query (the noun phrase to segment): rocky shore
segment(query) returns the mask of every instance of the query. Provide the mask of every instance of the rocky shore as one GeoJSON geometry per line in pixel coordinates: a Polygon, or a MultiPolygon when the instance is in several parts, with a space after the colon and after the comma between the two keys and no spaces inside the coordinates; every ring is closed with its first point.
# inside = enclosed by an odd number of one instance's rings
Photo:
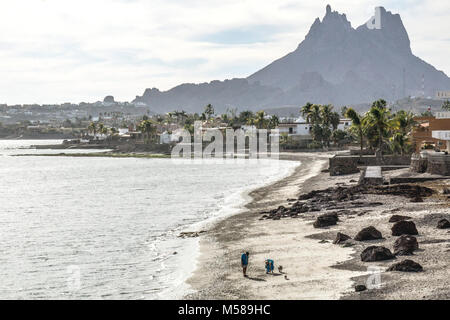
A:
{"type": "Polygon", "coordinates": [[[382,186],[358,186],[358,174],[331,177],[325,171],[329,154],[297,154],[302,164],[291,177],[251,193],[253,200],[244,212],[220,222],[211,230],[201,236],[201,258],[196,272],[188,282],[196,292],[186,297],[192,299],[421,299],[450,299],[450,273],[450,207],[449,196],[450,180],[442,180],[417,184],[402,184],[382,186]],[[244,250],[250,250],[249,279],[243,279],[239,264],[239,255],[244,250]],[[284,271],[271,275],[265,275],[262,262],[268,258],[274,259],[277,266],[282,265],[284,271]]]}

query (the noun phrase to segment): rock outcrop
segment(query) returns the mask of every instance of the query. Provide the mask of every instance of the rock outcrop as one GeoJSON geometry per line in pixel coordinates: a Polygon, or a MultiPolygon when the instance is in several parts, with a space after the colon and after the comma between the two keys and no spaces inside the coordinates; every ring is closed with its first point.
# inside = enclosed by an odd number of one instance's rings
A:
{"type": "Polygon", "coordinates": [[[345,234],[338,232],[336,238],[333,242],[333,244],[339,244],[351,239],[351,237],[345,234]]]}
{"type": "Polygon", "coordinates": [[[390,250],[384,247],[380,246],[371,246],[367,248],[361,253],[361,261],[368,262],[380,261],[387,260],[395,258],[395,257],[390,250]]]}
{"type": "Polygon", "coordinates": [[[371,226],[368,227],[363,229],[356,235],[354,239],[358,241],[376,240],[381,239],[382,239],[382,235],[380,231],[378,231],[375,227],[371,226]]]}
{"type": "Polygon", "coordinates": [[[395,223],[401,221],[407,220],[411,220],[412,218],[408,216],[397,215],[393,215],[389,220],[390,223],[395,223]]]}
{"type": "Polygon", "coordinates": [[[397,263],[388,268],[387,271],[392,271],[411,272],[419,272],[423,271],[423,267],[419,264],[411,260],[404,260],[404,261],[397,263]]]}
{"type": "Polygon", "coordinates": [[[440,219],[438,223],[437,228],[442,229],[446,229],[450,228],[450,221],[449,221],[446,219],[440,219]]]}
{"type": "Polygon", "coordinates": [[[392,234],[393,236],[410,235],[418,235],[418,232],[414,223],[415,222],[409,221],[402,221],[395,223],[391,230],[392,230],[392,234]]]}
{"type": "Polygon", "coordinates": [[[419,248],[419,246],[416,237],[408,235],[402,235],[395,241],[394,246],[394,255],[409,255],[413,254],[413,252],[419,248]]]}
{"type": "Polygon", "coordinates": [[[317,218],[313,225],[316,228],[321,228],[329,226],[336,225],[338,220],[338,217],[336,213],[326,213],[328,214],[324,214],[318,217],[317,218]]]}

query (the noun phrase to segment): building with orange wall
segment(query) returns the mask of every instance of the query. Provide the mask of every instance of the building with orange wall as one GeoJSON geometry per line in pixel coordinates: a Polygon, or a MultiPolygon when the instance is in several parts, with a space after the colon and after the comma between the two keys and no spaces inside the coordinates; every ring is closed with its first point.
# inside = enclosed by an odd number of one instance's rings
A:
{"type": "Polygon", "coordinates": [[[416,153],[419,153],[423,147],[427,146],[431,146],[436,149],[445,150],[447,149],[447,141],[438,139],[433,137],[433,131],[435,131],[434,137],[437,131],[450,131],[450,113],[444,112],[437,112],[436,116],[422,117],[415,117],[414,119],[417,123],[416,127],[413,129],[412,136],[412,142],[415,147],[416,153]]]}

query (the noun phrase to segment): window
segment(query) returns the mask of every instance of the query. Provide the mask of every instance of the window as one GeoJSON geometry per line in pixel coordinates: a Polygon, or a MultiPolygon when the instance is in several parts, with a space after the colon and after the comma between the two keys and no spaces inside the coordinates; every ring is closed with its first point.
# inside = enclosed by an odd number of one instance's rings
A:
{"type": "Polygon", "coordinates": [[[292,134],[293,133],[293,129],[291,126],[289,129],[289,134],[292,134]]]}

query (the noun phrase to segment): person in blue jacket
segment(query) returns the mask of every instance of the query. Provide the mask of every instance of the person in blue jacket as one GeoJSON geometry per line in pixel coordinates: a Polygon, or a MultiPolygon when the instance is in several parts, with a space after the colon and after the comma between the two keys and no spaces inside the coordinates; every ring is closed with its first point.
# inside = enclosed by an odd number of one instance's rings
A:
{"type": "Polygon", "coordinates": [[[274,261],[270,259],[267,259],[265,262],[266,273],[268,274],[269,273],[273,273],[274,267],[274,261]]]}
{"type": "Polygon", "coordinates": [[[249,252],[246,252],[241,255],[241,265],[243,269],[243,276],[246,277],[248,276],[246,274],[248,265],[249,257],[249,252]]]}

